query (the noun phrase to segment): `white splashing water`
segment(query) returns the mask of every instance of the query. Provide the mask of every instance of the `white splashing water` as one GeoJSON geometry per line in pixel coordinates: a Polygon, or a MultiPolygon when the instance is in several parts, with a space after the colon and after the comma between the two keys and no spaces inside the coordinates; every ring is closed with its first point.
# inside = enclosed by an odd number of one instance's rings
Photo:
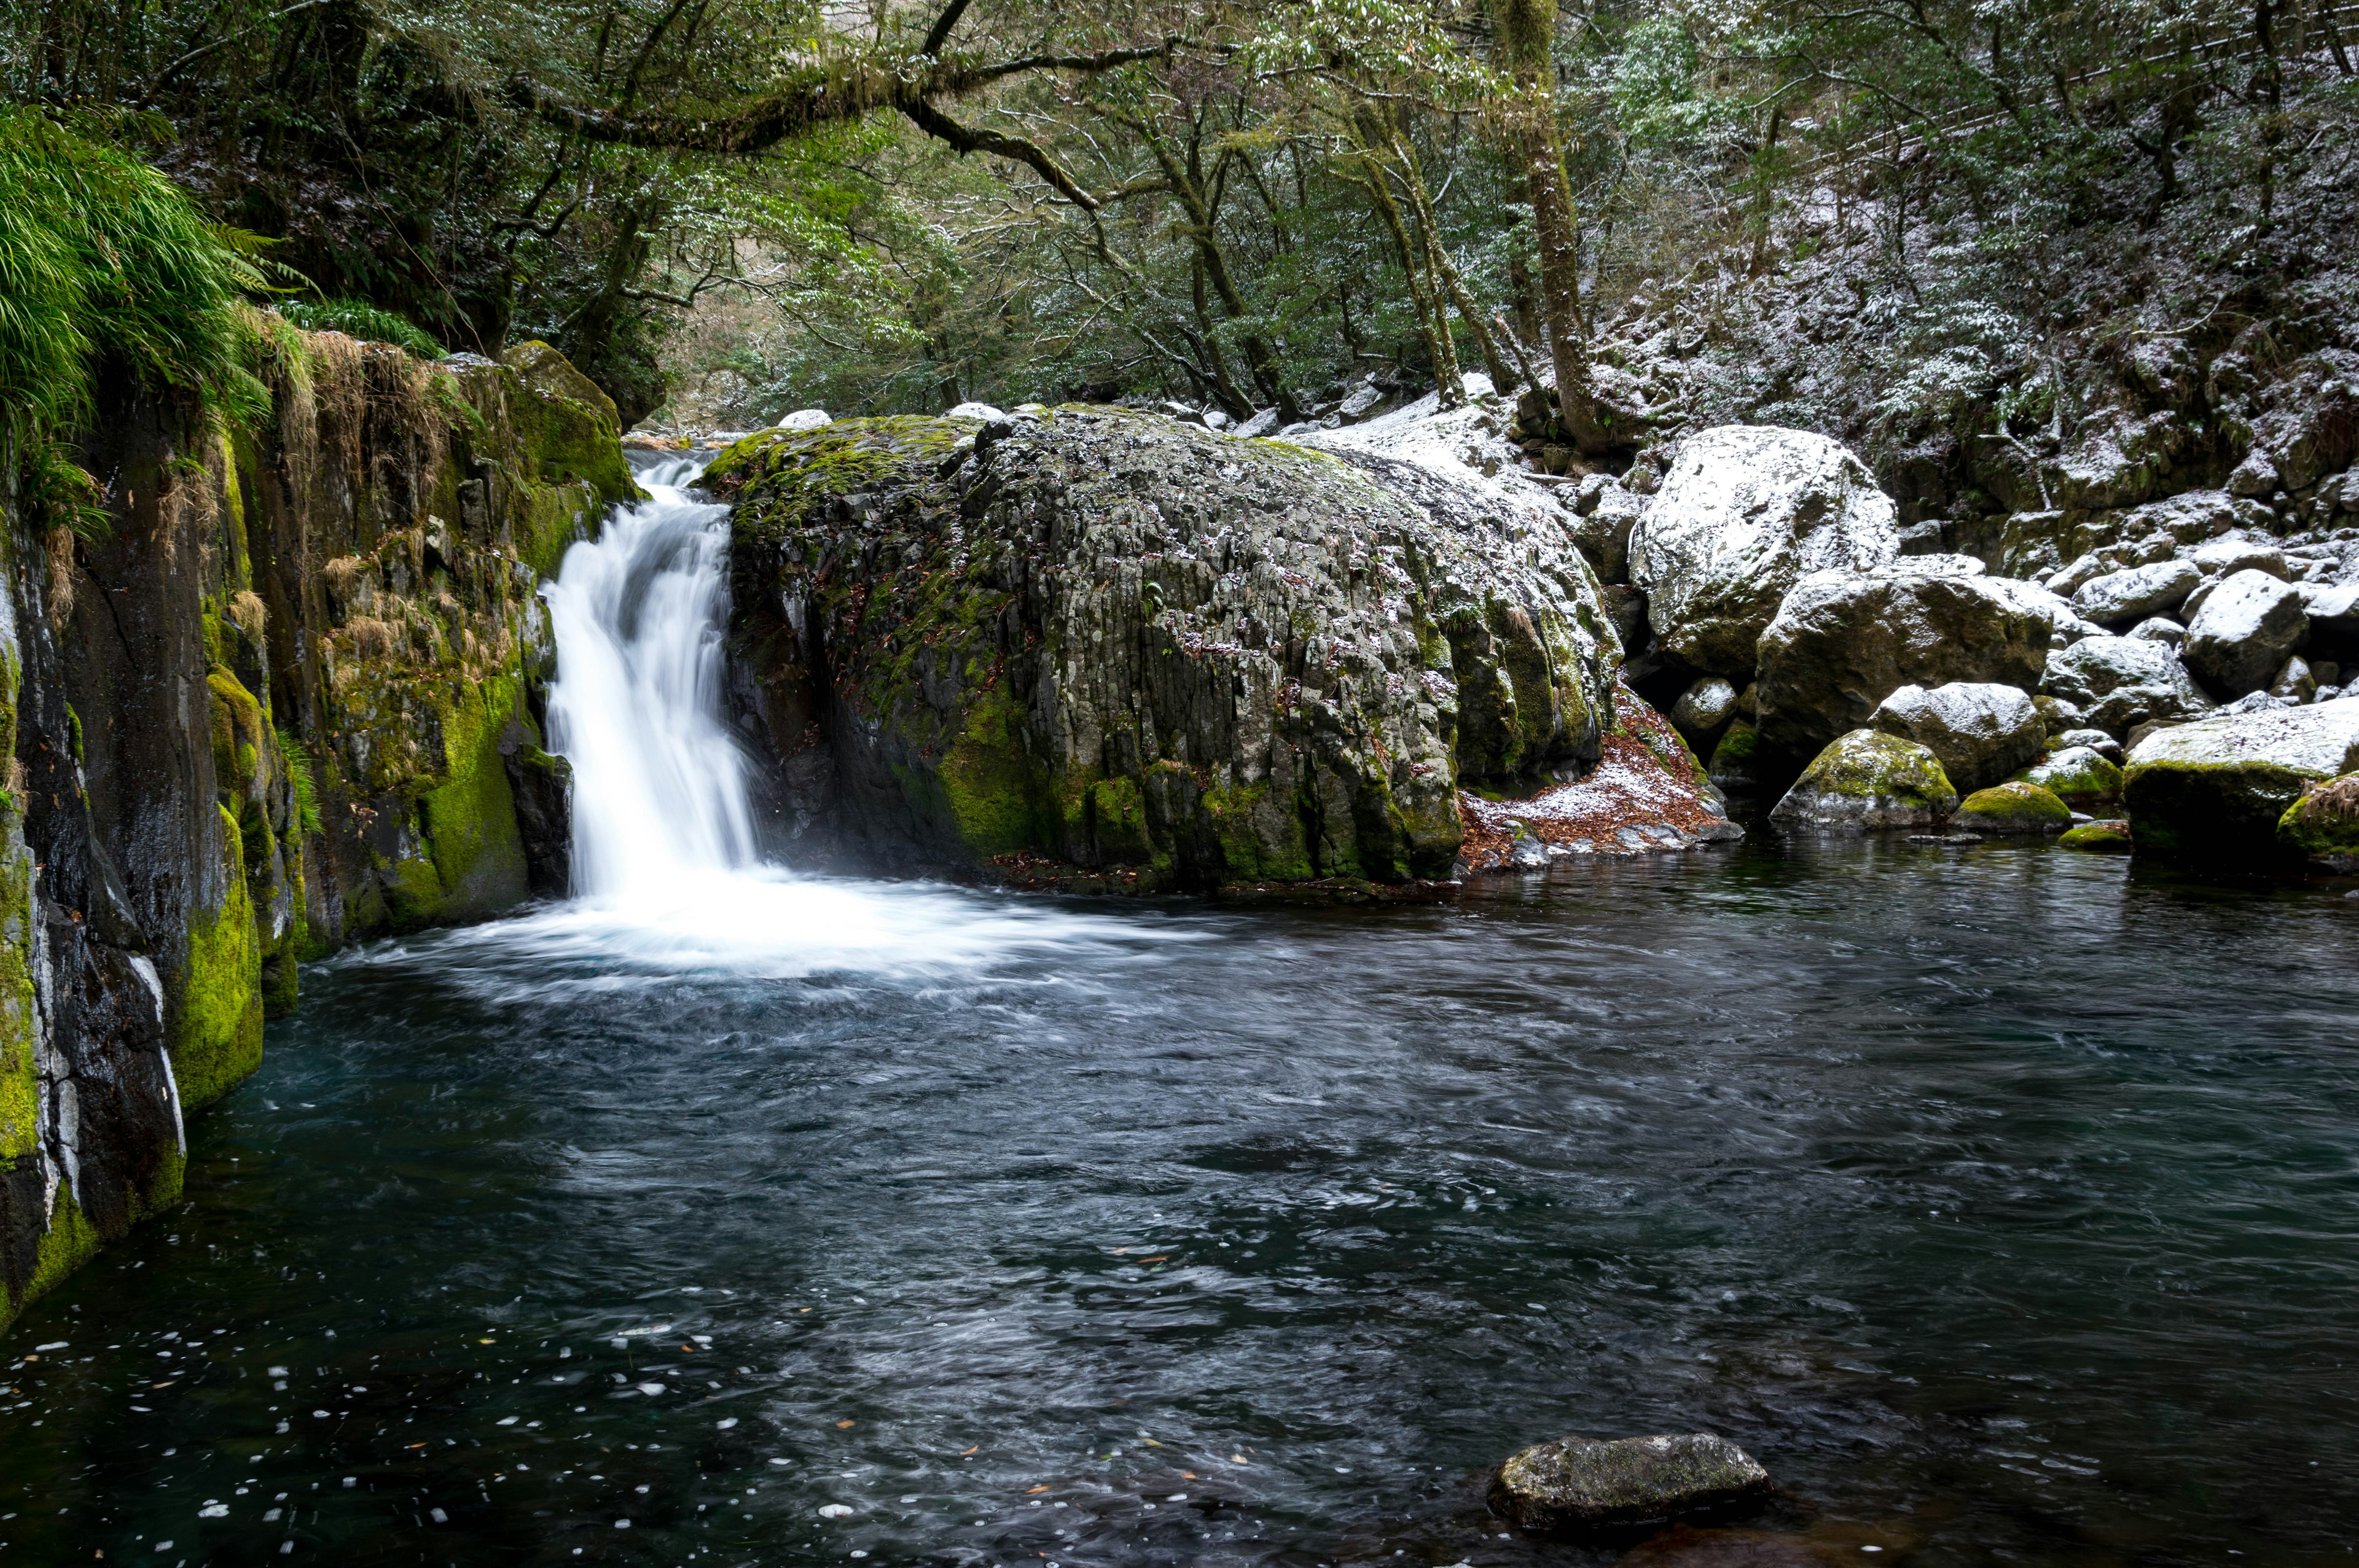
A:
{"type": "Polygon", "coordinates": [[[1198,921],[1079,915],[1049,903],[929,884],[798,876],[761,859],[749,799],[746,757],[722,716],[729,532],[727,509],[690,493],[697,465],[679,461],[641,475],[652,500],[614,511],[597,539],[574,543],[544,593],[553,616],[559,674],[549,695],[550,745],[572,769],[572,901],[528,916],[449,934],[447,943],[486,949],[492,967],[451,979],[469,988],[545,989],[554,983],[599,988],[692,970],[777,978],[858,972],[926,979],[1011,958],[1206,935],[1198,921]]]}

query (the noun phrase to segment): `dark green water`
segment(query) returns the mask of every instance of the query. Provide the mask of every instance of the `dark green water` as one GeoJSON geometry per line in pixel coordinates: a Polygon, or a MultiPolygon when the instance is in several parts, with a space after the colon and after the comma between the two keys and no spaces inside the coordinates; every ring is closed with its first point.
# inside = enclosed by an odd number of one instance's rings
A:
{"type": "Polygon", "coordinates": [[[689,939],[575,912],[371,948],[308,972],[302,1016],[273,1027],[262,1073],[192,1126],[189,1200],[34,1309],[7,1342],[14,1407],[0,1435],[0,1563],[440,1563],[1449,1564],[1612,1560],[1504,1532],[1482,1509],[1481,1473],[1516,1447],[1550,1436],[1711,1429],[1745,1444],[1787,1489],[1760,1530],[1643,1561],[1853,1563],[2144,1564],[2348,1562],[2359,1502],[2359,901],[2326,886],[2207,890],[2043,849],[1749,848],[1733,856],[1577,869],[1445,906],[1352,912],[1004,901],[934,888],[770,886],[766,896],[809,917],[689,939]]]}

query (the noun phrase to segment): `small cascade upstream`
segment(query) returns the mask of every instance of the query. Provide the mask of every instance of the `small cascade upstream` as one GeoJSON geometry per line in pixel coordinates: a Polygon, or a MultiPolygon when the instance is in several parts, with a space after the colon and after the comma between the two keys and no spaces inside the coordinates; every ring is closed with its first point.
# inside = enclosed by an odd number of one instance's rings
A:
{"type": "Polygon", "coordinates": [[[572,900],[519,919],[488,924],[450,939],[502,954],[489,975],[520,954],[538,962],[536,982],[613,986],[626,977],[718,971],[768,978],[852,972],[925,978],[1049,948],[1071,952],[1182,934],[937,884],[799,876],[761,856],[750,799],[747,757],[722,712],[730,535],[728,509],[690,491],[700,465],[682,460],[640,475],[652,499],[613,511],[597,538],[573,544],[544,593],[554,622],[559,671],[549,697],[550,746],[572,765],[572,900]]]}
{"type": "Polygon", "coordinates": [[[728,509],[689,493],[699,465],[680,460],[643,476],[654,499],[614,513],[598,539],[574,544],[558,579],[544,589],[555,625],[560,676],[549,703],[551,743],[573,766],[572,825],[574,892],[598,901],[667,896],[687,883],[748,870],[756,860],[742,753],[720,717],[721,653],[727,589],[728,509]]]}

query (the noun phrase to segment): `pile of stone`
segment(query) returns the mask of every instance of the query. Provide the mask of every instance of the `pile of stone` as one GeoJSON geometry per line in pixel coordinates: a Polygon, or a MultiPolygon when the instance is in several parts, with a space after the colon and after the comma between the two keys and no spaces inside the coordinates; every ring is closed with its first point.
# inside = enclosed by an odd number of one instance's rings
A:
{"type": "MultiPolygon", "coordinates": [[[[1856,456],[1824,436],[1767,427],[1718,427],[1692,435],[1672,452],[1651,498],[1599,474],[1567,496],[1574,537],[1599,574],[1626,649],[1625,675],[1665,702],[1717,786],[1739,794],[1793,778],[1770,816],[1788,828],[1966,828],[1979,834],[2064,833],[2075,846],[2137,849],[2180,858],[2325,860],[2339,852],[2277,825],[2308,793],[2359,767],[2359,696],[2344,697],[2344,670],[2359,670],[2359,528],[2279,538],[2256,526],[2278,515],[2229,492],[2192,492],[2136,509],[2118,537],[2039,580],[1997,576],[1976,556],[1908,553],[1894,506],[1856,456]]],[[[2342,808],[2312,807],[2321,824],[2342,808]]]]}

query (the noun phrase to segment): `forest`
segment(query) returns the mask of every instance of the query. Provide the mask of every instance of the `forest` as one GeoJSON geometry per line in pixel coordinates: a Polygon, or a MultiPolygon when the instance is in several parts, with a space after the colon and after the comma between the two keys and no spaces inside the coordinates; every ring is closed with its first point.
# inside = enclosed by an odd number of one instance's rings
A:
{"type": "MultiPolygon", "coordinates": [[[[1317,416],[1364,385],[1393,395],[1484,373],[1500,390],[1554,384],[1569,461],[1614,463],[1691,425],[1734,417],[1813,427],[1864,446],[1883,473],[1930,440],[2054,460],[2127,363],[2167,337],[2216,349],[2256,319],[2298,319],[2346,294],[2354,9],[2312,0],[1830,0],[1751,5],[1534,0],[1310,0],[1264,6],[1132,0],[814,6],[788,0],[8,0],[0,68],[11,110],[10,222],[42,223],[44,181],[128,180],[139,199],[64,198],[93,232],[49,237],[127,266],[152,166],[193,204],[197,227],[172,284],[419,349],[487,353],[531,338],[554,343],[615,400],[625,426],[741,429],[809,405],[844,414],[938,412],[960,403],[1142,399],[1281,426],[1317,416]]],[[[38,243],[0,238],[12,285],[7,372],[16,386],[61,387],[32,348],[38,243]]],[[[220,382],[222,346],[187,345],[184,382],[220,382]]]]}

